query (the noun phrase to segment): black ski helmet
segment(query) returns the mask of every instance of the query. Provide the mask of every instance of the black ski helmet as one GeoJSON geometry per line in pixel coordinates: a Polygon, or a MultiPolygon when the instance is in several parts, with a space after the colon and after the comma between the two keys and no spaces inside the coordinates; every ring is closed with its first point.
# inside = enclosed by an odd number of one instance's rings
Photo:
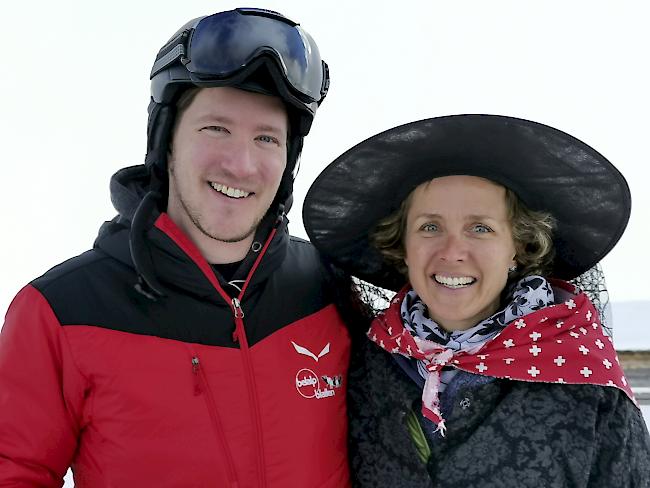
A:
{"type": "Polygon", "coordinates": [[[145,164],[159,181],[167,182],[167,161],[169,144],[176,114],[176,104],[182,92],[193,87],[213,87],[228,86],[279,97],[285,104],[289,118],[289,132],[286,167],[273,205],[284,204],[292,195],[295,172],[304,137],[309,132],[316,110],[326,96],[329,86],[329,74],[327,65],[321,58],[317,45],[309,34],[296,23],[274,11],[252,8],[240,8],[194,19],[183,25],[159,51],[151,71],[151,99],[148,110],[147,149],[145,164]]]}

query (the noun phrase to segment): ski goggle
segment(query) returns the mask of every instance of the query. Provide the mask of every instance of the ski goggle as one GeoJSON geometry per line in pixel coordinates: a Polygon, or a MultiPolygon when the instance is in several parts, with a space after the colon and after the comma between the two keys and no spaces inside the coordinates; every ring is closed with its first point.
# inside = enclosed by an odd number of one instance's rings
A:
{"type": "MultiPolygon", "coordinates": [[[[186,29],[168,43],[159,53],[151,73],[152,79],[160,72],[180,62],[189,74],[189,80],[198,84],[227,80],[245,70],[252,62],[265,55],[274,58],[284,78],[298,99],[307,104],[320,103],[326,95],[329,85],[329,76],[327,64],[321,60],[319,50],[311,36],[297,24],[275,12],[263,9],[241,8],[235,10],[218,13],[200,19],[193,28],[186,29]]],[[[170,82],[180,81],[172,73],[170,82]]]]}

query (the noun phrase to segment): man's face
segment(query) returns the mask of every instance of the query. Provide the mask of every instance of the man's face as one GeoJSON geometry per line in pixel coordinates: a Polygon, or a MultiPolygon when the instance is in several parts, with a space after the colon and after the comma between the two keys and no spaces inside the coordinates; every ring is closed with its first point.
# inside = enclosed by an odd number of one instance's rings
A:
{"type": "Polygon", "coordinates": [[[286,165],[288,121],[286,110],[279,98],[253,93],[230,87],[202,88],[186,109],[179,116],[173,134],[169,164],[169,197],[167,211],[172,220],[202,249],[215,241],[223,243],[241,243],[246,250],[252,241],[255,229],[268,210],[276,194],[286,165]]]}

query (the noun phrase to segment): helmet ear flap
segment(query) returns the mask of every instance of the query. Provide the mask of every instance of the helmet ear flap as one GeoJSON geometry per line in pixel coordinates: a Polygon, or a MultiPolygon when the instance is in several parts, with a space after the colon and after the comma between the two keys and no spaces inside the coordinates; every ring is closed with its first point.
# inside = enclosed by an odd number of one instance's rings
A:
{"type": "Polygon", "coordinates": [[[303,146],[304,136],[290,137],[287,150],[287,164],[282,177],[275,199],[271,206],[273,208],[277,208],[279,204],[284,204],[284,210],[287,214],[293,201],[293,183],[297,173],[298,167],[298,162],[303,146]]]}
{"type": "Polygon", "coordinates": [[[159,179],[165,181],[167,177],[167,165],[168,155],[176,113],[176,105],[162,104],[157,103],[152,100],[149,106],[149,114],[147,134],[147,152],[145,160],[145,165],[153,171],[159,179]]]}

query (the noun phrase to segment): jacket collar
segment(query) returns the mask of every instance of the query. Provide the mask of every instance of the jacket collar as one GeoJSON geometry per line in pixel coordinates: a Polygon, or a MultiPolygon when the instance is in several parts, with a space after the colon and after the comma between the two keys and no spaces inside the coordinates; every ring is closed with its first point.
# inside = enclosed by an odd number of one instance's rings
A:
{"type": "MultiPolygon", "coordinates": [[[[111,179],[111,200],[119,215],[102,225],[94,246],[136,271],[139,283],[133,285],[154,300],[165,294],[163,289],[180,288],[189,293],[206,298],[217,299],[215,280],[222,289],[225,283],[215,276],[214,272],[191,241],[158,206],[161,197],[150,191],[149,170],[142,165],[120,169],[111,179]],[[153,293],[148,285],[153,282],[155,288],[161,287],[162,294],[153,293]]],[[[280,266],[286,255],[289,239],[287,217],[283,213],[279,216],[267,214],[258,227],[254,241],[264,245],[275,228],[274,236],[263,251],[264,255],[250,280],[249,287],[254,287],[265,280],[280,266]]],[[[237,274],[245,278],[262,251],[255,245],[245,258],[237,274]]]]}

